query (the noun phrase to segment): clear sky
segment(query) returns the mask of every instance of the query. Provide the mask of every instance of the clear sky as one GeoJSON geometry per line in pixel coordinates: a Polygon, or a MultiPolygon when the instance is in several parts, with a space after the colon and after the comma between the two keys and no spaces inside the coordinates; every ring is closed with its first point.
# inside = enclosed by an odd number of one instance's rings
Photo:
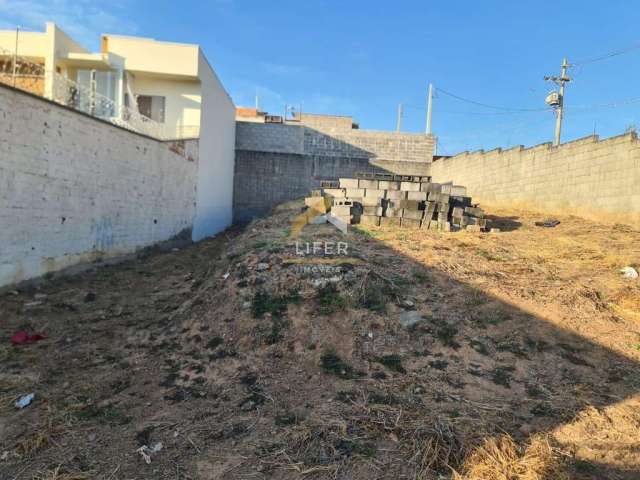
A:
{"type": "MultiPolygon", "coordinates": [[[[362,128],[395,130],[397,105],[404,104],[403,130],[414,132],[424,131],[427,84],[432,81],[437,88],[477,102],[517,110],[545,108],[544,99],[553,86],[543,80],[543,75],[558,75],[563,55],[576,62],[640,44],[640,5],[632,0],[498,1],[259,0],[211,0],[207,1],[117,0],[98,2],[87,0],[0,0],[0,28],[44,29],[44,21],[52,20],[90,49],[98,49],[100,33],[130,34],[170,41],[200,44],[237,105],[252,106],[257,91],[262,109],[279,115],[287,104],[301,105],[303,111],[354,116],[362,128]]],[[[596,133],[604,137],[618,134],[635,125],[640,127],[640,48],[625,54],[571,68],[569,74],[576,80],[567,86],[563,141],[596,133]],[[594,106],[635,99],[639,101],[616,107],[594,106]]],[[[438,92],[434,100],[433,129],[439,140],[439,154],[471,149],[531,145],[553,139],[554,113],[547,111],[510,112],[466,103],[438,92]]]]}

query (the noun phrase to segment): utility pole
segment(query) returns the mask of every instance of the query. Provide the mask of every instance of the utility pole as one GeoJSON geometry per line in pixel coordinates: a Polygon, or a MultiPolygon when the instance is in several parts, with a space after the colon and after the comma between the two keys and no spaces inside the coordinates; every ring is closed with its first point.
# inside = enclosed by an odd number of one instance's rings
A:
{"type": "Polygon", "coordinates": [[[13,63],[13,85],[15,88],[16,84],[17,69],[18,51],[18,42],[19,32],[20,26],[16,27],[15,44],[13,63]]]}
{"type": "Polygon", "coordinates": [[[397,124],[396,131],[399,132],[401,131],[402,122],[403,110],[403,106],[400,102],[400,104],[398,104],[397,117],[397,124]]]}
{"type": "Polygon", "coordinates": [[[552,81],[559,86],[558,98],[556,103],[552,104],[556,110],[556,123],[554,140],[553,145],[556,146],[560,145],[562,123],[563,117],[564,96],[565,88],[565,84],[571,80],[567,75],[567,69],[569,66],[567,59],[564,57],[561,69],[561,73],[560,77],[550,76],[545,76],[544,79],[548,81],[552,81]]]}
{"type": "Polygon", "coordinates": [[[432,115],[432,110],[433,90],[433,86],[430,82],[428,89],[427,103],[426,130],[426,134],[429,135],[432,133],[431,125],[432,115]]]}

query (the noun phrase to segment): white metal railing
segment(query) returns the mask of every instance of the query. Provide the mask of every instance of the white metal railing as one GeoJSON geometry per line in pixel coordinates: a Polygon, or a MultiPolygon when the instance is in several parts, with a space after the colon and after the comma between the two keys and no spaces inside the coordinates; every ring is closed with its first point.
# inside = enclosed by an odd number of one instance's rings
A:
{"type": "Polygon", "coordinates": [[[165,132],[166,126],[143,115],[138,111],[123,105],[119,105],[113,100],[97,92],[92,88],[73,81],[56,72],[53,72],[52,100],[56,102],[108,121],[114,124],[130,130],[163,140],[168,138],[165,132]]]}

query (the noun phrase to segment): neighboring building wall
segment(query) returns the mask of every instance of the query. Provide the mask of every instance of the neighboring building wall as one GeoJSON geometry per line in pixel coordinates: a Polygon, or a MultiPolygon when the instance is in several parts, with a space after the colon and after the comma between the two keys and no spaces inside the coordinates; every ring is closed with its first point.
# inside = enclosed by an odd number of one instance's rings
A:
{"type": "Polygon", "coordinates": [[[248,122],[237,122],[236,149],[241,150],[280,153],[293,153],[309,155],[321,155],[334,157],[363,158],[383,162],[403,162],[407,169],[417,168],[425,172],[432,159],[434,142],[430,135],[361,130],[357,129],[341,130],[330,133],[301,125],[263,124],[248,122]]]}
{"type": "Polygon", "coordinates": [[[241,150],[261,152],[304,154],[304,129],[297,125],[267,124],[240,121],[236,123],[236,141],[235,146],[236,150],[241,150]]]}
{"type": "Polygon", "coordinates": [[[568,213],[605,221],[616,221],[638,225],[640,221],[640,144],[635,134],[631,133],[599,141],[597,136],[589,137],[553,147],[549,143],[526,149],[519,147],[503,151],[499,149],[487,152],[464,153],[432,163],[430,169],[435,182],[453,182],[467,187],[469,193],[475,200],[488,205],[524,207],[545,212],[568,213]]]}
{"type": "Polygon", "coordinates": [[[14,86],[18,88],[39,96],[44,96],[44,78],[40,77],[31,77],[27,75],[23,76],[18,76],[14,79],[11,74],[0,74],[0,82],[10,86],[14,86]]]}
{"type": "Polygon", "coordinates": [[[124,59],[123,69],[134,72],[144,72],[153,74],[198,77],[198,61],[199,50],[196,45],[183,44],[168,42],[162,42],[147,38],[112,35],[103,35],[102,51],[116,55],[124,59]]]}
{"type": "Polygon", "coordinates": [[[125,254],[190,231],[196,213],[197,141],[186,142],[184,154],[176,153],[177,149],[168,144],[135,134],[20,91],[0,85],[0,237],[0,285],[10,284],[81,263],[125,254]]]}
{"type": "Polygon", "coordinates": [[[389,166],[394,162],[400,162],[403,167],[396,173],[419,174],[426,174],[426,170],[433,157],[433,138],[426,135],[376,131],[370,131],[354,129],[328,133],[305,127],[304,142],[304,150],[305,154],[323,155],[335,157],[347,157],[366,158],[379,163],[389,162],[389,166]]]}
{"type": "Polygon", "coordinates": [[[354,125],[353,118],[349,116],[341,116],[301,113],[303,114],[296,113],[294,116],[295,120],[300,122],[309,127],[325,131],[340,130],[348,130],[352,129],[354,125]]]}
{"type": "Polygon", "coordinates": [[[234,184],[234,220],[244,221],[267,212],[279,203],[308,195],[310,190],[319,187],[321,180],[336,180],[341,177],[351,177],[357,172],[393,172],[407,174],[426,175],[433,151],[433,137],[420,134],[401,134],[390,132],[377,132],[353,129],[337,129],[332,134],[302,125],[262,124],[246,122],[236,122],[236,166],[234,184]]]}
{"type": "Polygon", "coordinates": [[[198,176],[197,213],[194,225],[193,237],[196,241],[219,232],[231,224],[233,213],[233,186],[235,147],[235,106],[217,76],[208,63],[204,55],[200,51],[198,73],[201,80],[202,98],[202,107],[200,137],[200,159],[198,176]]]}
{"type": "Polygon", "coordinates": [[[201,87],[200,82],[192,80],[181,81],[177,80],[169,80],[149,75],[139,74],[134,76],[132,89],[135,95],[155,95],[165,97],[165,124],[167,138],[171,138],[171,132],[175,129],[175,138],[190,137],[189,133],[190,129],[196,134],[192,136],[197,137],[200,123],[201,93],[201,87]]]}
{"type": "Polygon", "coordinates": [[[290,200],[308,196],[311,190],[319,187],[321,180],[335,180],[341,177],[351,177],[356,172],[383,172],[383,170],[374,167],[364,158],[352,158],[328,157],[294,154],[237,150],[236,155],[236,167],[234,181],[234,220],[238,222],[247,221],[257,216],[265,214],[275,206],[290,200]]]}
{"type": "MultiPolygon", "coordinates": [[[[43,61],[49,52],[51,41],[48,36],[48,33],[40,32],[32,32],[18,31],[18,56],[32,60],[43,61]]],[[[16,34],[15,30],[0,30],[0,48],[9,52],[12,54],[15,53],[16,39],[16,34]]]]}

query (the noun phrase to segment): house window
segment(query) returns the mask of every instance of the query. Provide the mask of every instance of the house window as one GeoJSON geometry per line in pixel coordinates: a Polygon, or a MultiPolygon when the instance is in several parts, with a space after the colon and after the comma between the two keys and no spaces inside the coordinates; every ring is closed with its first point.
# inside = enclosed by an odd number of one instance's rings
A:
{"type": "Polygon", "coordinates": [[[77,70],[77,81],[79,88],[74,91],[70,92],[71,103],[78,109],[99,117],[105,118],[114,117],[116,110],[116,86],[117,80],[115,72],[109,71],[85,70],[77,70]]]}
{"type": "Polygon", "coordinates": [[[161,123],[165,123],[165,97],[161,96],[139,95],[137,97],[138,109],[141,114],[157,122],[161,123]]]}

